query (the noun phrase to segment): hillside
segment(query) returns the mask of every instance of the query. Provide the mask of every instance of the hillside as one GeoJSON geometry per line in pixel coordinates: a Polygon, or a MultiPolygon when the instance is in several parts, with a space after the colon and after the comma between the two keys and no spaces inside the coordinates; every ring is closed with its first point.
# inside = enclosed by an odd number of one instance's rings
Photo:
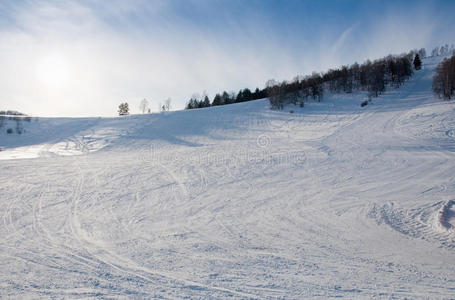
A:
{"type": "Polygon", "coordinates": [[[431,80],[440,57],[423,59],[423,67],[399,89],[387,91],[364,108],[359,105],[367,96],[360,93],[326,95],[323,101],[306,103],[304,108],[287,106],[283,111],[271,110],[267,99],[217,107],[119,118],[35,118],[25,123],[23,134],[6,134],[6,128],[15,126],[11,119],[0,131],[0,161],[2,168],[0,175],[0,288],[4,297],[157,297],[288,299],[341,297],[384,298],[451,298],[455,289],[455,205],[455,176],[455,102],[440,101],[431,93],[431,80]]]}

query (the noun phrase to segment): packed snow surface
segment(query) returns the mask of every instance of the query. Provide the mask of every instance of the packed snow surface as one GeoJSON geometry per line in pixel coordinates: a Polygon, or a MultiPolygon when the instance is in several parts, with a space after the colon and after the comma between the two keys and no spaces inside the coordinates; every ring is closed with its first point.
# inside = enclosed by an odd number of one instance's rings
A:
{"type": "Polygon", "coordinates": [[[399,89],[390,90],[361,109],[360,104],[367,96],[362,93],[327,95],[321,103],[309,102],[303,107],[287,107],[282,111],[270,110],[267,99],[206,109],[112,118],[34,118],[22,124],[26,132],[7,134],[5,128],[16,126],[10,119],[0,130],[0,298],[79,297],[217,298],[286,299],[343,297],[353,298],[450,298],[455,296],[455,103],[436,99],[431,92],[431,81],[438,58],[424,59],[424,67],[399,89]]]}

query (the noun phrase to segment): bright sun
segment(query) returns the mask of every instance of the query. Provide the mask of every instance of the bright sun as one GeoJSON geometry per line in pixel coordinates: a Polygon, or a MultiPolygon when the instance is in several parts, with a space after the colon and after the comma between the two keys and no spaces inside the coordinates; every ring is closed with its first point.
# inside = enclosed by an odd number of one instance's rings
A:
{"type": "Polygon", "coordinates": [[[50,89],[56,89],[65,87],[69,82],[69,77],[70,69],[68,61],[65,57],[59,54],[48,54],[40,59],[36,65],[36,75],[40,82],[45,86],[50,89]]]}

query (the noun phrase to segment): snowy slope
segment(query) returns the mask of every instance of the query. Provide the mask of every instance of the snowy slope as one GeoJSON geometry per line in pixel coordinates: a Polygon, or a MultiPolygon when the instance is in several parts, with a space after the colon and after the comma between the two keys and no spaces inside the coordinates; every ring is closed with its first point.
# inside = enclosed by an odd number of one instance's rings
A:
{"type": "Polygon", "coordinates": [[[455,177],[455,103],[435,99],[431,93],[431,80],[438,58],[424,60],[424,66],[402,88],[388,92],[362,109],[359,103],[366,98],[361,94],[328,96],[322,103],[309,103],[303,108],[289,107],[282,111],[271,111],[266,100],[205,109],[119,118],[39,119],[26,124],[26,132],[19,136],[0,133],[1,160],[0,191],[0,295],[4,297],[102,297],[225,298],[285,298],[289,299],[341,297],[354,298],[451,298],[455,293],[455,204],[455,177]]]}

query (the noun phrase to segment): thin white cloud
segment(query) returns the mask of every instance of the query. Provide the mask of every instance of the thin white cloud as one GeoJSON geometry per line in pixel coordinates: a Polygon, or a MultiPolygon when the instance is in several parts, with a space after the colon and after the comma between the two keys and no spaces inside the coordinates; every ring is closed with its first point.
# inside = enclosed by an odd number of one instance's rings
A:
{"type": "Polygon", "coordinates": [[[358,25],[358,23],[355,23],[342,32],[338,39],[336,41],[331,48],[331,51],[332,55],[339,53],[340,49],[344,46],[347,39],[358,25]]]}

